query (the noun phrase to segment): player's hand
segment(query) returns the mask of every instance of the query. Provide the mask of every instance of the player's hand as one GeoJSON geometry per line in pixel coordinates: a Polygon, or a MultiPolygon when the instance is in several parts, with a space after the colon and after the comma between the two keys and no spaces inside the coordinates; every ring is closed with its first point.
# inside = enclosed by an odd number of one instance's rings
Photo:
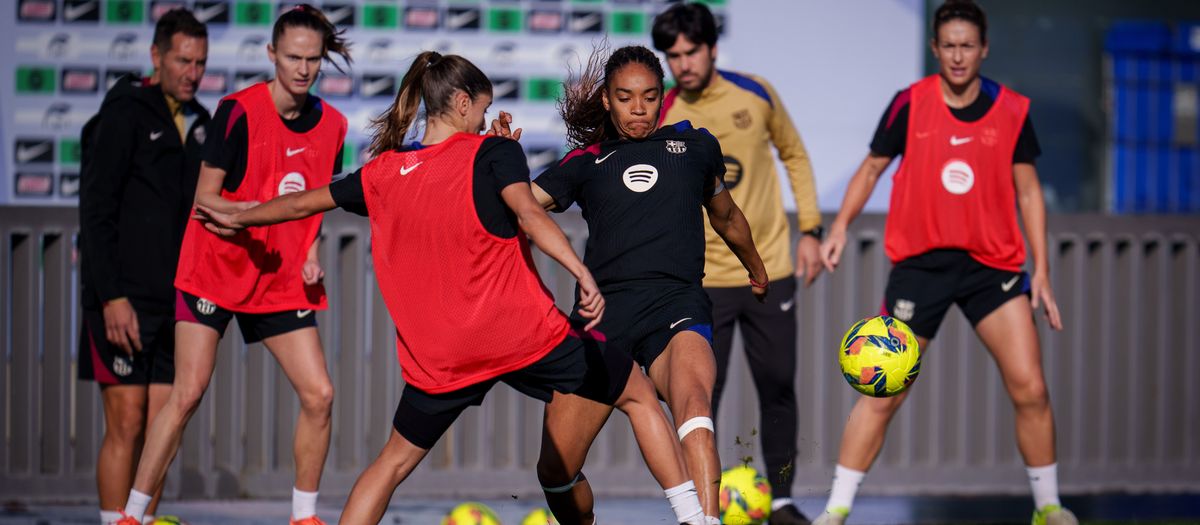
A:
{"type": "Polygon", "coordinates": [[[580,294],[578,312],[582,318],[591,319],[584,328],[584,331],[589,331],[599,324],[602,318],[605,306],[605,301],[589,271],[579,278],[579,284],[580,294]]]}
{"type": "Polygon", "coordinates": [[[813,283],[823,270],[821,253],[820,252],[821,244],[816,238],[810,235],[802,235],[796,246],[796,262],[795,277],[803,279],[804,286],[807,288],[813,283]]]}
{"type": "Polygon", "coordinates": [[[820,246],[820,258],[826,270],[833,272],[839,263],[846,243],[846,232],[844,227],[839,227],[835,225],[829,231],[826,239],[820,246]]]}
{"type": "Polygon", "coordinates": [[[302,269],[302,275],[304,284],[309,286],[317,284],[324,278],[325,274],[320,264],[319,260],[309,259],[304,262],[302,269]]]}
{"type": "Polygon", "coordinates": [[[755,280],[765,285],[760,287],[754,284],[751,284],[751,290],[756,300],[760,303],[764,303],[769,291],[769,280],[764,276],[761,281],[755,280]]]}
{"type": "Polygon", "coordinates": [[[501,110],[498,118],[492,120],[491,126],[487,133],[489,135],[504,137],[519,141],[522,133],[522,128],[518,128],[514,131],[511,130],[512,114],[501,110]]]}
{"type": "MultiPolygon", "coordinates": [[[[221,212],[209,207],[200,204],[196,204],[192,218],[201,222],[206,229],[213,233],[225,237],[235,236],[240,230],[244,228],[237,220],[237,212],[231,213],[221,212]]],[[[239,212],[254,206],[246,206],[242,203],[238,203],[239,212]]],[[[257,201],[252,204],[257,206],[257,201]]]]}
{"type": "Polygon", "coordinates": [[[1044,272],[1038,272],[1033,275],[1031,284],[1032,307],[1035,312],[1040,306],[1044,305],[1045,311],[1045,315],[1049,322],[1052,329],[1060,331],[1063,329],[1060,313],[1049,282],[1048,278],[1044,272]]]}
{"type": "Polygon", "coordinates": [[[121,349],[127,354],[131,355],[134,350],[138,351],[142,350],[138,320],[135,311],[127,298],[118,298],[106,302],[103,307],[103,314],[107,340],[121,349]]]}

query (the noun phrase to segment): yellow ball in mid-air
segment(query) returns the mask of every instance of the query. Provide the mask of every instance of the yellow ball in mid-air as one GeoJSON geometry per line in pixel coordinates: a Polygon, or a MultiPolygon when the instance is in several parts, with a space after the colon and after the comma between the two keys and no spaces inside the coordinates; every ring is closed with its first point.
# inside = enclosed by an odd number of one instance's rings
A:
{"type": "Polygon", "coordinates": [[[857,321],[843,337],[839,350],[839,363],[843,376],[850,385],[861,393],[875,397],[890,397],[902,392],[915,381],[920,369],[920,354],[918,342],[912,331],[903,321],[887,316],[879,316],[857,321]]]}

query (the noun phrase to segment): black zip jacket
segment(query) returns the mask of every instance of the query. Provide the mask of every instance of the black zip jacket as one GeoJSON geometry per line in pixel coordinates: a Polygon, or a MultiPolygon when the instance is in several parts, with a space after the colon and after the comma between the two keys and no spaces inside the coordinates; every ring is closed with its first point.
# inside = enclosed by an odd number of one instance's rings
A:
{"type": "Polygon", "coordinates": [[[85,125],[81,136],[82,168],[79,203],[82,298],[84,308],[99,310],[106,301],[126,296],[138,312],[166,314],[173,310],[175,295],[173,284],[184,231],[194,199],[206,126],[210,116],[207,110],[195,100],[183,105],[187,125],[186,142],[182,141],[160,86],[146,84],[131,75],[118,81],[107,93],[98,114],[85,125]]]}

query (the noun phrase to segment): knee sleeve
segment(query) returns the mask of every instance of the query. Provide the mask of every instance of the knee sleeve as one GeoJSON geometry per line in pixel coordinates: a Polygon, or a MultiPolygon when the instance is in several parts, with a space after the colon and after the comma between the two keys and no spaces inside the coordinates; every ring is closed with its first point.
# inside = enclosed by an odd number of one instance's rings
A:
{"type": "Polygon", "coordinates": [[[695,430],[702,428],[715,433],[714,424],[711,418],[707,417],[699,416],[690,419],[684,422],[677,430],[678,436],[681,441],[690,433],[695,430]]]}

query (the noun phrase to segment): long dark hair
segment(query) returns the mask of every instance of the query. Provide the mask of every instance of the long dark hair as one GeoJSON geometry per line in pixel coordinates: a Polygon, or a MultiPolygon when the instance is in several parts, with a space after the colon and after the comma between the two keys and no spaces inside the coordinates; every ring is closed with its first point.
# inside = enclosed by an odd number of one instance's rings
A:
{"type": "Polygon", "coordinates": [[[275,22],[272,32],[272,46],[276,46],[286,29],[292,27],[301,27],[310,29],[322,35],[323,45],[322,59],[331,62],[340,73],[345,71],[332,59],[331,54],[339,54],[347,65],[351,64],[350,43],[342,36],[346,29],[339,29],[329,21],[322,11],[308,3],[301,3],[283,12],[275,22]]]}
{"type": "Polygon", "coordinates": [[[558,100],[557,108],[567,128],[567,143],[571,148],[583,147],[619,137],[609,111],[604,108],[602,97],[615,73],[625,66],[633,63],[642,64],[657,76],[660,92],[664,85],[664,73],[661,63],[656,55],[644,46],[626,46],[618,49],[605,59],[608,48],[607,43],[600,43],[593,51],[584,67],[575,78],[569,78],[564,84],[564,95],[558,100]]]}
{"type": "Polygon", "coordinates": [[[415,119],[419,105],[423,100],[427,114],[431,118],[449,109],[454,92],[463,91],[474,101],[479,95],[492,95],[492,84],[485,74],[468,60],[458,55],[442,55],[434,51],[425,51],[417,56],[406,73],[393,103],[370,123],[374,134],[368,151],[372,157],[387,151],[401,147],[405,134],[415,119]]]}
{"type": "Polygon", "coordinates": [[[961,20],[973,24],[978,28],[982,44],[987,44],[987,23],[986,16],[982,8],[972,0],[946,0],[942,5],[938,7],[934,14],[932,25],[934,42],[938,40],[938,32],[941,26],[953,20],[961,20]]]}

